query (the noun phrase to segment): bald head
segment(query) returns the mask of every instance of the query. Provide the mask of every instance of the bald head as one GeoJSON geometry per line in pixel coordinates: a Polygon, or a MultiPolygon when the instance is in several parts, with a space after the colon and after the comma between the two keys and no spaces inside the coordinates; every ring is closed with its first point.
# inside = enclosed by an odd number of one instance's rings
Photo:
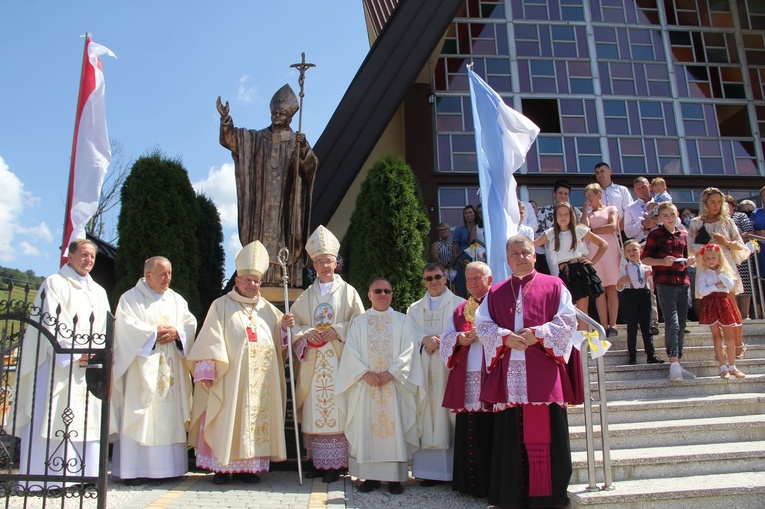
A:
{"type": "Polygon", "coordinates": [[[172,278],[172,266],[170,262],[167,258],[160,256],[155,256],[146,260],[144,266],[144,276],[147,284],[154,292],[163,293],[168,289],[172,278]]]}

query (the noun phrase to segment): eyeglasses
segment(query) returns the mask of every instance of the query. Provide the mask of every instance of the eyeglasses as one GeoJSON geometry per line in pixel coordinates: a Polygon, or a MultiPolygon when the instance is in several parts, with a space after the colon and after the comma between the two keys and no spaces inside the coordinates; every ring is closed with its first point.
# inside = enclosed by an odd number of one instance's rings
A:
{"type": "Polygon", "coordinates": [[[330,261],[313,261],[314,265],[322,266],[324,267],[328,267],[332,265],[335,261],[336,260],[332,260],[330,261]]]}
{"type": "Polygon", "coordinates": [[[438,281],[442,279],[444,277],[442,274],[438,274],[434,276],[431,276],[423,277],[424,281],[428,282],[432,282],[434,280],[438,281]]]}
{"type": "Polygon", "coordinates": [[[372,290],[373,293],[378,295],[381,294],[389,295],[393,293],[394,292],[390,289],[378,289],[380,288],[372,290]]]}

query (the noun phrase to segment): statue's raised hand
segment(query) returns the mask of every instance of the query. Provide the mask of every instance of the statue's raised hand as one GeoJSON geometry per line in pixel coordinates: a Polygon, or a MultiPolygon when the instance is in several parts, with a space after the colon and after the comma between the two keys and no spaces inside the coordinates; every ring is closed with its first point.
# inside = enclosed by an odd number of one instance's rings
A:
{"type": "Polygon", "coordinates": [[[229,103],[227,100],[224,106],[223,102],[222,104],[221,98],[219,95],[216,102],[216,106],[221,118],[226,118],[229,114],[229,109],[230,111],[229,103]]]}

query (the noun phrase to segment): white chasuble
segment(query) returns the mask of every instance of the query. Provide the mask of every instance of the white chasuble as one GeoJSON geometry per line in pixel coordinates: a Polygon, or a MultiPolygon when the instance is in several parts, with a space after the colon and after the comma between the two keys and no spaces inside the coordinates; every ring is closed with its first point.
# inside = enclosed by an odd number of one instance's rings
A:
{"type": "Polygon", "coordinates": [[[186,442],[186,427],[190,414],[192,390],[190,374],[183,356],[191,350],[196,330],[196,319],[189,311],[187,303],[180,295],[169,289],[160,295],[152,292],[142,277],[135,287],[122,295],[116,312],[114,382],[113,401],[116,407],[121,404],[121,435],[129,437],[139,444],[149,446],[162,446],[186,442]],[[178,330],[183,351],[179,350],[175,342],[155,345],[157,325],[171,325],[178,330]]]}
{"type": "Polygon", "coordinates": [[[285,399],[284,368],[279,330],[282,313],[263,298],[247,299],[234,290],[213,302],[188,359],[191,366],[198,361],[214,361],[215,379],[208,393],[199,382],[195,385],[189,443],[198,449],[202,440],[208,445],[218,465],[228,465],[233,462],[255,458],[269,458],[273,461],[283,461],[286,457],[284,426],[285,399]],[[199,433],[204,420],[204,432],[199,433]]]}
{"type": "MultiPolygon", "coordinates": [[[[339,408],[346,417],[346,436],[348,440],[351,459],[349,463],[352,470],[367,463],[392,463],[392,470],[398,471],[401,461],[405,464],[419,445],[420,428],[417,413],[423,394],[423,377],[421,365],[412,358],[418,342],[416,326],[404,315],[390,309],[384,313],[370,310],[354,319],[351,324],[339,370],[336,391],[340,395],[339,408]],[[380,387],[369,386],[361,377],[368,371],[379,373],[388,371],[395,379],[380,387]]],[[[397,478],[384,480],[401,480],[397,478]]]]}
{"type": "MultiPolygon", "coordinates": [[[[68,432],[70,441],[65,460],[68,471],[87,476],[97,475],[102,401],[88,393],[85,377],[86,370],[76,365],[81,355],[56,354],[48,339],[29,325],[23,340],[23,347],[18,365],[16,385],[13,389],[16,395],[7,418],[7,423],[15,423],[16,434],[22,438],[20,468],[33,474],[43,474],[48,458],[64,459],[64,455],[57,449],[61,444],[64,434],[68,432]],[[82,472],[83,453],[88,458],[82,472]],[[34,415],[33,429],[29,426],[34,415]]],[[[38,292],[33,304],[43,317],[42,324],[54,335],[63,348],[87,347],[82,338],[75,344],[72,337],[88,338],[91,333],[103,335],[106,330],[106,322],[109,305],[105,290],[89,276],[81,277],[68,264],[45,280],[38,292]],[[60,309],[58,334],[53,329],[52,324],[58,305],[60,309]],[[74,317],[79,321],[73,330],[74,317]],[[44,292],[46,296],[45,302],[40,301],[44,292]],[[95,320],[91,327],[91,314],[95,320]]],[[[110,431],[116,432],[116,419],[112,415],[110,431]]],[[[92,347],[103,347],[103,336],[93,339],[102,343],[92,347]]],[[[57,483],[48,483],[47,488],[54,487],[57,483]]]]}
{"type": "Polygon", "coordinates": [[[299,420],[303,432],[309,434],[342,434],[345,428],[344,418],[338,413],[336,402],[336,377],[348,328],[352,318],[364,312],[363,304],[356,290],[336,274],[327,295],[322,295],[318,279],[300,295],[290,309],[295,318],[296,325],[293,329],[293,349],[300,362],[298,369],[296,391],[299,420]],[[336,331],[338,338],[318,347],[308,345],[304,335],[311,330],[325,331],[331,327],[336,331]]]}
{"type": "Polygon", "coordinates": [[[451,322],[454,309],[465,300],[453,294],[450,290],[446,289],[440,297],[437,307],[432,311],[428,295],[411,305],[406,313],[419,328],[418,352],[414,354],[421,361],[426,381],[425,396],[425,403],[421,410],[420,416],[422,423],[421,449],[448,449],[453,441],[454,431],[454,414],[442,406],[447,381],[449,372],[441,358],[439,351],[429,354],[421,343],[423,337],[432,335],[439,336],[446,330],[451,322]]]}

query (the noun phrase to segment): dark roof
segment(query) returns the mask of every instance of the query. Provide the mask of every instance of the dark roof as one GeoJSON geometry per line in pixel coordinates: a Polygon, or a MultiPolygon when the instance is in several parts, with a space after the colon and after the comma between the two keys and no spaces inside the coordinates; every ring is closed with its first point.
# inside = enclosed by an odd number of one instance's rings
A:
{"type": "Polygon", "coordinates": [[[425,65],[465,0],[400,0],[372,47],[314,148],[320,164],[313,192],[311,230],[329,221],[410,88],[425,65]]]}

